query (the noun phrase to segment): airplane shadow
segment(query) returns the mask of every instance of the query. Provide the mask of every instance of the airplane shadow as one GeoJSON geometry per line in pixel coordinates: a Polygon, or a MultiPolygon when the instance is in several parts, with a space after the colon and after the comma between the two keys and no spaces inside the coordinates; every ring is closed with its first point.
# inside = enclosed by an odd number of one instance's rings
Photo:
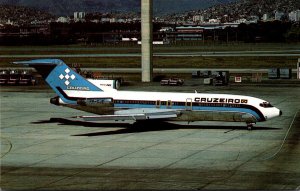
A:
{"type": "Polygon", "coordinates": [[[76,120],[72,120],[63,118],[51,118],[48,120],[41,120],[36,122],[32,122],[32,124],[42,124],[53,123],[57,123],[60,125],[70,125],[75,126],[92,127],[99,127],[97,128],[104,127],[110,127],[114,128],[121,127],[126,127],[130,125],[131,124],[121,123],[100,123],[88,122],[76,120]]]}
{"type": "MultiPolygon", "coordinates": [[[[204,125],[182,124],[176,124],[168,122],[162,121],[144,121],[136,122],[132,124],[128,123],[101,123],[89,122],[59,118],[51,118],[48,120],[43,120],[35,122],[32,122],[32,124],[38,124],[57,123],[60,125],[70,125],[74,126],[93,127],[102,128],[100,127],[111,128],[118,128],[117,130],[96,132],[90,133],[81,134],[73,135],[71,136],[88,136],[86,137],[100,136],[120,134],[138,133],[156,131],[164,131],[182,129],[213,129],[228,130],[223,133],[227,133],[234,130],[243,130],[247,131],[246,125],[244,126],[229,126],[221,125],[223,126],[211,125],[204,125]]],[[[266,127],[259,127],[255,126],[252,130],[279,130],[278,128],[266,127]]]]}

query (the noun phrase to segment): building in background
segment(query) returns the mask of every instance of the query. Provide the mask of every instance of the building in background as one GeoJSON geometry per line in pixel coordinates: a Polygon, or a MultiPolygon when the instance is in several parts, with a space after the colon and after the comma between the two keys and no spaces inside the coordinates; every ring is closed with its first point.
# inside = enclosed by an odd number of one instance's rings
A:
{"type": "Polygon", "coordinates": [[[284,13],[279,11],[275,11],[275,20],[282,20],[282,19],[284,15],[284,13]]]}
{"type": "Polygon", "coordinates": [[[84,12],[74,12],[74,20],[75,22],[84,21],[85,19],[86,13],[84,12]]]}
{"type": "Polygon", "coordinates": [[[176,33],[175,39],[176,41],[185,40],[202,40],[203,36],[203,30],[204,30],[202,26],[179,26],[177,27],[176,28],[176,33]]]}
{"type": "Polygon", "coordinates": [[[65,23],[69,23],[70,22],[70,18],[68,17],[59,17],[56,21],[56,22],[65,23]]]}
{"type": "Polygon", "coordinates": [[[295,10],[297,11],[293,11],[289,13],[289,20],[295,22],[296,22],[300,21],[300,10],[295,10]]]}
{"type": "Polygon", "coordinates": [[[193,18],[193,22],[198,23],[203,23],[204,21],[204,16],[200,15],[194,15],[193,18]]]}
{"type": "Polygon", "coordinates": [[[263,14],[262,20],[264,21],[268,21],[269,19],[269,14],[265,13],[266,14],[263,14]]]}

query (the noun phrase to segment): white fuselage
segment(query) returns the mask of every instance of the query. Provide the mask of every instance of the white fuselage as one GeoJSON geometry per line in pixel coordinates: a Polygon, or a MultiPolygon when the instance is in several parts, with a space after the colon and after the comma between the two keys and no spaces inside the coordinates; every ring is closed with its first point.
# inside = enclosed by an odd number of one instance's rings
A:
{"type": "MultiPolygon", "coordinates": [[[[264,121],[280,115],[280,110],[274,107],[262,107],[261,104],[268,102],[254,97],[237,95],[223,94],[190,93],[153,92],[135,91],[119,91],[112,89],[111,90],[102,92],[89,91],[67,90],[64,92],[70,97],[83,98],[87,99],[104,98],[111,98],[113,101],[114,114],[119,114],[128,113],[128,111],[135,113],[140,113],[161,110],[177,110],[181,111],[182,115],[174,120],[195,121],[234,121],[254,123],[255,122],[264,121]]],[[[103,114],[103,112],[92,110],[93,113],[103,114]]],[[[79,109],[85,110],[83,107],[79,109]]]]}

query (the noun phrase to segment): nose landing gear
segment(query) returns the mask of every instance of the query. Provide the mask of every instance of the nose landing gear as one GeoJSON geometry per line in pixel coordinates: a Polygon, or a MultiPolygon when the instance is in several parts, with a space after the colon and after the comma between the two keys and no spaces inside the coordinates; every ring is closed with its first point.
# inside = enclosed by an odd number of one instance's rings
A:
{"type": "Polygon", "coordinates": [[[247,128],[249,131],[253,129],[253,125],[256,123],[247,123],[247,128]]]}

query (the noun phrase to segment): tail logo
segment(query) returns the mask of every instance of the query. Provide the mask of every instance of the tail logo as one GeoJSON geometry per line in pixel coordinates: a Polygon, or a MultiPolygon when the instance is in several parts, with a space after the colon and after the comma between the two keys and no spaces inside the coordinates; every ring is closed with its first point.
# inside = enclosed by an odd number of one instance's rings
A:
{"type": "Polygon", "coordinates": [[[70,69],[67,68],[64,70],[65,74],[60,73],[62,74],[59,75],[60,80],[65,80],[65,82],[64,82],[67,87],[71,82],[73,80],[76,78],[74,74],[70,74],[71,70],[70,72],[70,69]]]}

